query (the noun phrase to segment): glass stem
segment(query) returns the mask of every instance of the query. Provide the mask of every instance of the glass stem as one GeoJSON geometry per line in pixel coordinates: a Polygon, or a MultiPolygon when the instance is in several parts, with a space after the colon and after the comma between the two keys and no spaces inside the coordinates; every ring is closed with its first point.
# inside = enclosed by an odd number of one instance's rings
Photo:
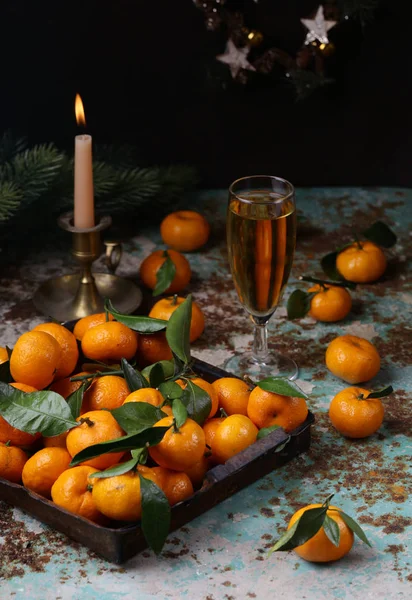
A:
{"type": "Polygon", "coordinates": [[[253,358],[259,363],[263,363],[268,358],[269,352],[268,348],[267,329],[267,322],[261,323],[256,323],[254,320],[254,336],[252,354],[253,358]]]}

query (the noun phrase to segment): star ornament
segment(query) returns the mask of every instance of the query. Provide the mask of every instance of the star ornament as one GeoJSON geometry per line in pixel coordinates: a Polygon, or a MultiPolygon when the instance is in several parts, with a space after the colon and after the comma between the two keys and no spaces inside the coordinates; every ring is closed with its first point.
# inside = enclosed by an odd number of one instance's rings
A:
{"type": "Polygon", "coordinates": [[[248,62],[247,57],[249,53],[250,49],[247,47],[237,48],[233,41],[229,39],[226,46],[225,53],[220,55],[216,56],[216,59],[223,63],[229,65],[232,77],[236,78],[240,70],[243,69],[252,71],[256,70],[254,66],[248,62]]]}
{"type": "Polygon", "coordinates": [[[301,19],[302,24],[308,29],[305,41],[305,46],[317,40],[322,44],[328,44],[329,42],[327,32],[337,24],[337,21],[333,21],[325,20],[324,15],[323,6],[319,6],[315,15],[314,19],[301,19]]]}

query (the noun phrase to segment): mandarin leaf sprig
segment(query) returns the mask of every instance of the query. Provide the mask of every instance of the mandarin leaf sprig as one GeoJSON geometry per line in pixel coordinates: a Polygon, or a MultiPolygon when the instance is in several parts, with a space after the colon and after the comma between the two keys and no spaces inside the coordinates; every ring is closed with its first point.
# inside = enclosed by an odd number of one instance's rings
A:
{"type": "Polygon", "coordinates": [[[327,513],[327,511],[336,511],[352,532],[363,542],[369,546],[371,545],[360,525],[355,520],[340,509],[335,507],[330,509],[330,502],[335,494],[330,494],[326,499],[321,506],[307,509],[280,538],[269,551],[269,555],[277,551],[288,551],[302,545],[315,536],[318,531],[323,527],[326,535],[335,547],[339,546],[340,540],[340,533],[339,528],[336,523],[327,513]]]}
{"type": "MultiPolygon", "coordinates": [[[[385,248],[391,248],[397,243],[397,235],[382,221],[377,221],[364,231],[362,231],[360,235],[378,246],[385,248]]],[[[321,260],[321,267],[325,274],[331,279],[335,281],[346,281],[336,268],[336,261],[338,254],[350,246],[354,243],[359,242],[359,236],[355,233],[353,241],[340,247],[324,256],[321,260]]]]}
{"type": "Polygon", "coordinates": [[[163,254],[165,260],[158,269],[156,273],[156,285],[153,291],[152,295],[155,297],[160,295],[164,293],[171,285],[176,274],[176,267],[169,254],[166,249],[163,254]]]}

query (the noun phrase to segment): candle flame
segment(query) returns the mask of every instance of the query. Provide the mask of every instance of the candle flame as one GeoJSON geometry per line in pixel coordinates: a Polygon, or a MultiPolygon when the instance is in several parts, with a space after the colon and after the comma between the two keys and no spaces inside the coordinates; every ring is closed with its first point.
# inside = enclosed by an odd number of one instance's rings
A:
{"type": "Polygon", "coordinates": [[[86,124],[85,115],[83,105],[83,103],[79,94],[76,94],[75,103],[75,109],[76,121],[78,125],[82,125],[85,126],[86,124]]]}

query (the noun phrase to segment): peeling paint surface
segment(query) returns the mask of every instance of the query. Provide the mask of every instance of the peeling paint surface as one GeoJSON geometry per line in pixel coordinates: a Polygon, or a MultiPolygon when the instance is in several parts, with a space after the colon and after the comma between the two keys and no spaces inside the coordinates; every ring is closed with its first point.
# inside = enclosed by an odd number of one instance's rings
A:
{"type": "MultiPolygon", "coordinates": [[[[288,599],[387,599],[411,597],[412,571],[411,535],[412,531],[412,332],[411,317],[412,289],[410,263],[412,252],[412,190],[400,189],[325,188],[297,190],[299,221],[296,260],[283,303],[270,322],[270,344],[296,360],[300,368],[298,384],[310,395],[310,407],[316,416],[310,451],[234,495],[169,536],[164,552],[158,557],[146,550],[120,567],[108,563],[86,549],[17,509],[0,502],[0,598],[5,599],[102,599],[147,600],[152,598],[201,600],[288,599]],[[320,276],[319,258],[350,240],[354,228],[361,231],[378,219],[386,221],[398,234],[398,245],[386,252],[389,267],[379,283],[358,286],[353,293],[353,310],[344,321],[334,324],[317,323],[310,318],[287,322],[284,304],[302,274],[320,276]],[[396,393],[385,400],[385,421],[379,432],[365,440],[346,440],[332,428],[327,415],[330,399],[347,384],[332,376],[323,364],[327,342],[344,332],[365,337],[375,344],[382,358],[381,372],[366,386],[375,389],[391,383],[396,393]],[[292,552],[275,554],[268,558],[267,553],[295,510],[309,503],[323,500],[329,493],[335,493],[334,502],[360,522],[372,544],[372,549],[356,541],[351,553],[337,563],[318,566],[303,561],[292,552]]],[[[190,202],[209,218],[214,232],[205,250],[187,255],[194,273],[189,290],[206,314],[206,330],[193,347],[193,355],[221,367],[235,349],[246,350],[252,341],[251,324],[237,300],[228,269],[225,246],[225,190],[201,192],[190,202]]],[[[32,306],[31,297],[41,281],[74,270],[69,258],[58,251],[55,255],[38,253],[20,265],[9,265],[0,272],[0,345],[12,346],[19,335],[46,319],[32,306]]],[[[118,274],[137,280],[140,262],[149,252],[162,246],[157,226],[150,230],[136,231],[136,237],[126,243],[118,274]]],[[[97,261],[96,270],[104,270],[103,260],[97,261]]]]}

